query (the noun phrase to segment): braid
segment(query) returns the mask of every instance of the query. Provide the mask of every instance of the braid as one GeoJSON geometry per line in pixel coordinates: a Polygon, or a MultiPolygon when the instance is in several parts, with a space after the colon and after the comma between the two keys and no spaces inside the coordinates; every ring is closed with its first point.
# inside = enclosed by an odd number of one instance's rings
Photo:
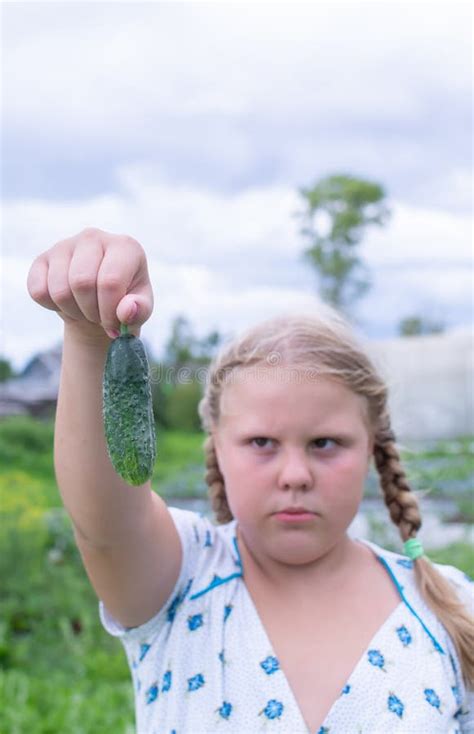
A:
{"type": "Polygon", "coordinates": [[[225,484],[224,479],[219,467],[215,449],[213,436],[209,435],[204,442],[205,460],[207,471],[205,475],[205,480],[209,488],[209,495],[212,507],[214,513],[218,524],[223,524],[233,520],[233,516],[229,507],[225,490],[225,484]]]}
{"type": "Polygon", "coordinates": [[[383,413],[380,423],[380,427],[375,436],[374,447],[374,460],[379,476],[385,503],[389,511],[391,519],[399,529],[402,540],[405,541],[412,537],[415,537],[422,524],[421,516],[417,499],[412,492],[407,480],[405,472],[400,462],[400,457],[395,444],[395,436],[390,427],[390,421],[387,413],[383,413]]]}
{"type": "MultiPolygon", "coordinates": [[[[442,576],[424,554],[413,562],[417,585],[426,603],[435,613],[450,635],[460,659],[464,683],[470,689],[474,689],[474,638],[472,618],[466,607],[457,595],[449,581],[442,576]]],[[[398,527],[403,541],[415,537],[422,524],[418,502],[411,490],[400,462],[399,454],[395,446],[395,436],[390,427],[390,420],[384,409],[374,441],[374,458],[385,502],[393,522],[398,527]]]]}

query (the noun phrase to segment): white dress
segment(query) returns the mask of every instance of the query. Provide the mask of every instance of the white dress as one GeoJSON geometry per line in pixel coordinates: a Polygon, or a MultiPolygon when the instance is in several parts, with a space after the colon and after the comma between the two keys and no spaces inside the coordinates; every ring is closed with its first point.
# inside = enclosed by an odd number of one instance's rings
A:
{"type": "MultiPolygon", "coordinates": [[[[285,734],[307,734],[308,729],[243,580],[235,520],[225,525],[217,525],[197,513],[170,507],[183,547],[183,562],[179,578],[169,600],[158,614],[139,627],[125,628],[112,618],[103,603],[99,602],[100,619],[107,633],[119,638],[125,649],[133,680],[137,734],[251,734],[258,732],[285,734]]],[[[367,540],[361,540],[373,550],[398,589],[401,601],[373,637],[318,731],[308,734],[451,734],[474,731],[474,694],[465,690],[454,646],[445,629],[423,601],[416,587],[412,562],[403,555],[388,551],[367,540]]],[[[452,566],[436,564],[441,573],[451,581],[465,603],[473,610],[474,585],[463,572],[452,566]]]]}

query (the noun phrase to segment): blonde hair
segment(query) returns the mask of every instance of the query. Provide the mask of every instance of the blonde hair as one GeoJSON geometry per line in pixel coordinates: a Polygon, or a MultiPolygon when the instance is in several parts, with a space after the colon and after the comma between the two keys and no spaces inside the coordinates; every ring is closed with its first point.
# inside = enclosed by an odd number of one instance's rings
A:
{"type": "MultiPolygon", "coordinates": [[[[212,432],[219,423],[221,396],[226,383],[236,370],[257,366],[308,369],[308,375],[318,375],[336,379],[366,400],[369,432],[374,442],[373,456],[384,500],[392,521],[398,528],[402,541],[415,537],[422,523],[418,502],[408,483],[400,458],[387,407],[388,389],[346,320],[334,309],[325,305],[318,316],[286,315],[264,321],[243,333],[240,337],[222,348],[210,365],[205,391],[198,408],[203,428],[208,434],[204,444],[207,471],[205,477],[213,510],[217,523],[227,523],[233,519],[226,495],[224,478],[219,468],[212,432]]],[[[423,598],[447,630],[459,655],[465,683],[468,688],[474,688],[474,653],[472,620],[449,581],[444,578],[425,555],[413,561],[417,585],[423,598]]]]}

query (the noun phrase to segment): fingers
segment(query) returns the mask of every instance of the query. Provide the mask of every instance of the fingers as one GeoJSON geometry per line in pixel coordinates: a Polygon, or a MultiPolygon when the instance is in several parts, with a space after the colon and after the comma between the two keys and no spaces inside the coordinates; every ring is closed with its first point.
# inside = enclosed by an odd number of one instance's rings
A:
{"type": "Polygon", "coordinates": [[[27,288],[32,298],[43,307],[57,311],[62,318],[101,326],[111,337],[120,327],[120,322],[133,325],[132,334],[150,317],[153,306],[153,294],[149,279],[145,252],[139,243],[131,237],[111,234],[97,229],[89,228],[74,237],[61,241],[37,258],[31,266],[27,280],[27,288]]]}
{"type": "MultiPolygon", "coordinates": [[[[127,237],[114,242],[107,248],[102,261],[98,277],[98,304],[101,322],[107,331],[119,329],[121,323],[139,327],[150,317],[153,306],[153,297],[148,275],[145,255],[140,245],[127,237]]],[[[137,329],[131,329],[133,334],[137,329]]]]}
{"type": "Polygon", "coordinates": [[[74,320],[81,318],[81,313],[76,303],[69,284],[68,277],[69,266],[72,252],[71,241],[65,240],[39,256],[33,262],[27,277],[27,288],[32,299],[45,308],[56,311],[60,314],[74,320]]]}
{"type": "Polygon", "coordinates": [[[100,317],[97,294],[97,278],[104,253],[103,245],[98,239],[86,238],[74,250],[69,266],[68,278],[73,296],[82,314],[90,321],[94,323],[100,323],[100,317]]]}
{"type": "Polygon", "coordinates": [[[65,246],[61,247],[53,248],[48,259],[48,265],[47,288],[50,297],[62,314],[72,320],[79,320],[84,317],[74,297],[69,279],[69,272],[72,255],[72,248],[65,246]]]}
{"type": "Polygon", "coordinates": [[[27,278],[27,289],[32,299],[43,307],[51,310],[58,311],[59,309],[50,296],[48,289],[48,264],[47,255],[43,254],[35,259],[30,268],[27,278]]]}

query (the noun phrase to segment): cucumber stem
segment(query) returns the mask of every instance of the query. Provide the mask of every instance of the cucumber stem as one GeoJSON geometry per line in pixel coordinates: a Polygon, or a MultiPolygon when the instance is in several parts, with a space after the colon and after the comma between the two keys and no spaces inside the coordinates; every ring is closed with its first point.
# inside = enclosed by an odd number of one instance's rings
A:
{"type": "Polygon", "coordinates": [[[125,324],[120,323],[120,336],[123,336],[128,334],[128,326],[125,324]]]}

